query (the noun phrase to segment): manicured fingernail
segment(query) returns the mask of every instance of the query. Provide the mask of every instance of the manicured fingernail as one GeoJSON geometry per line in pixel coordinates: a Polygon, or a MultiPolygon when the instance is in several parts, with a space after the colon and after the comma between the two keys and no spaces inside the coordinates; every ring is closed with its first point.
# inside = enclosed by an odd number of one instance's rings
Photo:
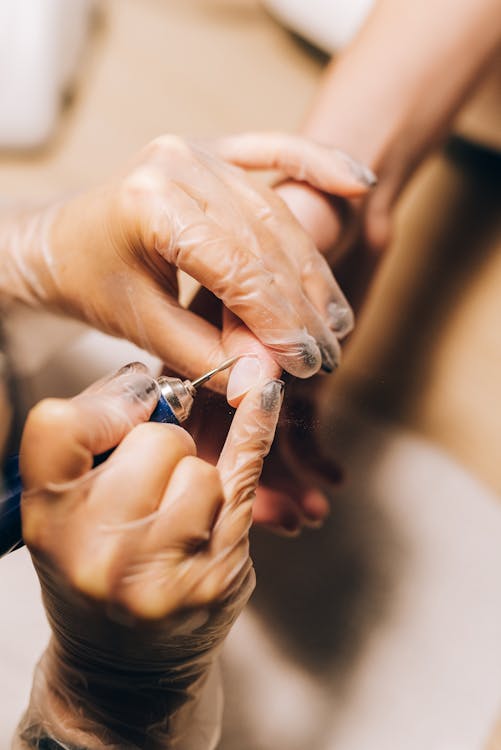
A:
{"type": "Polygon", "coordinates": [[[344,151],[338,151],[339,155],[343,158],[355,179],[370,188],[374,187],[377,183],[377,178],[370,168],[356,160],[344,151]]]}
{"type": "Polygon", "coordinates": [[[237,361],[230,373],[227,390],[227,398],[230,403],[240,398],[244,395],[261,380],[262,369],[259,357],[249,356],[245,356],[237,361]]]}
{"type": "Polygon", "coordinates": [[[336,302],[331,302],[327,307],[327,313],[329,325],[332,331],[340,338],[344,337],[353,330],[355,322],[352,309],[347,305],[336,302]]]}
{"type": "Polygon", "coordinates": [[[138,399],[146,403],[159,399],[160,391],[157,381],[150,375],[147,366],[140,362],[134,362],[126,365],[118,370],[111,378],[111,382],[115,382],[123,379],[123,383],[124,389],[123,394],[125,398],[129,398],[138,399]]]}
{"type": "Polygon", "coordinates": [[[261,396],[261,404],[263,411],[272,412],[279,408],[283,399],[283,394],[285,383],[281,380],[277,379],[272,381],[271,381],[264,386],[261,396]]]}
{"type": "Polygon", "coordinates": [[[292,516],[284,518],[280,524],[275,526],[275,525],[268,527],[276,533],[289,537],[294,536],[298,536],[301,530],[301,522],[296,516],[292,516]]]}
{"type": "Polygon", "coordinates": [[[318,344],[321,353],[322,359],[322,370],[327,373],[331,373],[338,367],[339,363],[339,357],[337,353],[330,347],[323,344],[318,344]]]}
{"type": "Polygon", "coordinates": [[[144,363],[137,361],[126,364],[113,374],[113,378],[119,377],[126,374],[137,372],[148,373],[148,368],[144,363]]]}
{"type": "Polygon", "coordinates": [[[303,347],[303,360],[308,370],[313,370],[318,369],[319,364],[318,359],[319,352],[318,345],[311,336],[311,340],[305,343],[303,347]]]}
{"type": "Polygon", "coordinates": [[[305,524],[313,528],[320,528],[330,514],[330,505],[324,493],[318,490],[314,489],[308,492],[303,498],[302,507],[302,511],[305,524]]]}

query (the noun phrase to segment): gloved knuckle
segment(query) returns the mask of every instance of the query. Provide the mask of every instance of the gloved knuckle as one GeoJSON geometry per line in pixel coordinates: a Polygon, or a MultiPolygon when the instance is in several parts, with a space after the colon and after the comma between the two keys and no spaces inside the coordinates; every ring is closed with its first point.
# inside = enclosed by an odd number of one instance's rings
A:
{"type": "Polygon", "coordinates": [[[99,555],[87,554],[89,553],[76,555],[74,560],[67,563],[67,573],[70,583],[75,590],[88,597],[97,600],[109,599],[112,591],[112,578],[111,573],[115,556],[111,549],[107,550],[103,548],[99,555]]]}
{"type": "Polygon", "coordinates": [[[197,457],[192,456],[188,456],[182,460],[183,467],[190,473],[193,478],[193,484],[202,488],[208,494],[218,493],[222,495],[222,485],[219,472],[216,467],[197,457]]]}
{"type": "Polygon", "coordinates": [[[41,401],[31,409],[28,416],[25,429],[25,435],[29,436],[32,431],[40,432],[63,428],[64,426],[73,424],[75,417],[75,407],[71,402],[62,399],[48,398],[41,401]]]}

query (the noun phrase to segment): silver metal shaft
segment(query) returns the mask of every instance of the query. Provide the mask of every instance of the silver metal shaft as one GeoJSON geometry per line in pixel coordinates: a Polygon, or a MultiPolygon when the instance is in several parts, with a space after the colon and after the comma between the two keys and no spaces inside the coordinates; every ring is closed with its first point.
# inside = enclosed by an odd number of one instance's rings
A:
{"type": "Polygon", "coordinates": [[[206,373],[200,377],[192,381],[191,382],[191,386],[196,389],[198,387],[202,385],[212,378],[213,376],[226,369],[230,367],[243,355],[237,355],[225,361],[214,369],[206,373]]]}

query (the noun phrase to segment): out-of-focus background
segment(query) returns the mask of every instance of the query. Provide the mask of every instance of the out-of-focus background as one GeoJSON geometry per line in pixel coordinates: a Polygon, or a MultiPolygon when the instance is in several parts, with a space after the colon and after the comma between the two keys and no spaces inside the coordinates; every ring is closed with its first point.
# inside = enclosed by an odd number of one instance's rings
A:
{"type": "MultiPolygon", "coordinates": [[[[254,541],[258,583],[254,606],[241,621],[227,651],[225,678],[230,687],[222,747],[226,750],[286,750],[449,749],[486,748],[501,706],[501,512],[497,497],[501,488],[501,252],[501,154],[501,114],[500,79],[490,74],[458,121],[456,131],[470,142],[454,140],[422,166],[400,203],[396,236],[346,353],[333,396],[332,452],[347,466],[348,481],[335,500],[330,520],[323,532],[309,532],[298,542],[257,534],[254,541]]],[[[0,156],[0,193],[6,205],[67,194],[106,179],[146,142],[164,131],[197,136],[252,129],[297,129],[319,82],[326,57],[289,31],[256,0],[110,0],[87,15],[87,2],[62,2],[40,17],[36,34],[17,40],[8,34],[0,45],[13,70],[18,45],[50,62],[35,67],[40,78],[37,97],[31,97],[27,69],[20,66],[18,79],[4,82],[4,104],[11,102],[11,115],[0,128],[5,147],[0,156]],[[28,126],[23,130],[14,119],[16,112],[28,126]]],[[[23,314],[8,326],[20,386],[32,401],[47,394],[72,392],[130,352],[79,326],[23,314]]],[[[46,633],[31,569],[23,552],[0,562],[0,592],[4,603],[0,634],[2,685],[0,748],[5,747],[29,689],[30,672],[46,633]]],[[[283,10],[284,3],[270,3],[291,26],[301,29],[301,12],[283,10]]],[[[8,27],[7,2],[0,11],[0,37],[8,27]]],[[[328,44],[309,23],[309,40],[328,44]]]]}

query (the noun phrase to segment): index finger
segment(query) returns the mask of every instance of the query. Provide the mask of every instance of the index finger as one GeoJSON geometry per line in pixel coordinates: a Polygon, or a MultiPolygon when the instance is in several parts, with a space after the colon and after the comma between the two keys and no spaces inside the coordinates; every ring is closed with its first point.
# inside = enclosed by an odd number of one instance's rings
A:
{"type": "Polygon", "coordinates": [[[221,158],[245,169],[280,170],[293,179],[307,183],[324,192],[350,197],[361,196],[377,183],[377,178],[370,169],[343,151],[329,147],[297,135],[277,132],[257,133],[250,132],[218,138],[212,143],[213,149],[221,158]]]}
{"type": "Polygon", "coordinates": [[[247,532],[251,522],[252,506],[264,459],[271,447],[283,398],[284,383],[280,380],[272,380],[263,385],[255,387],[245,396],[237,410],[217,465],[223,486],[224,503],[213,533],[213,543],[216,549],[222,550],[234,547],[247,532]]]}

